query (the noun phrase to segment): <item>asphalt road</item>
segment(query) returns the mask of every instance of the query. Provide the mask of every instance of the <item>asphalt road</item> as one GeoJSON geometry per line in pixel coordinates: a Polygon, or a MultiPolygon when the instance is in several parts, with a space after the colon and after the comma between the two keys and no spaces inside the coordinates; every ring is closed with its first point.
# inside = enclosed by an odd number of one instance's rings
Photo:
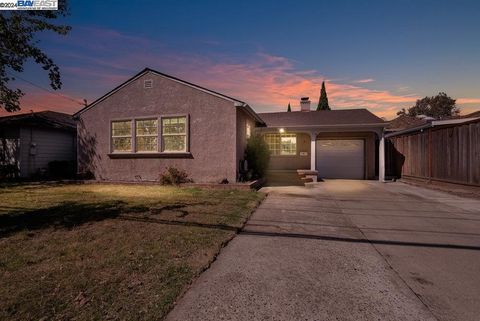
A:
{"type": "Polygon", "coordinates": [[[199,277],[167,317],[167,320],[418,320],[480,320],[480,201],[461,198],[444,193],[398,183],[382,183],[370,181],[331,180],[321,183],[316,188],[293,187],[277,187],[263,189],[270,194],[253,215],[242,232],[227,245],[210,268],[199,277]]]}

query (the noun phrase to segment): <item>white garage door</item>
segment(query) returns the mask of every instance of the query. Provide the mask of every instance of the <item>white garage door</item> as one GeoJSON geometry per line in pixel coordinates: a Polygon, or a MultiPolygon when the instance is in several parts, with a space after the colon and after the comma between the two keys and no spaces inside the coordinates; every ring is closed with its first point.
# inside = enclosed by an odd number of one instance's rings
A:
{"type": "Polygon", "coordinates": [[[316,167],[320,177],[325,178],[363,179],[364,179],[364,140],[317,140],[316,145],[316,167]]]}

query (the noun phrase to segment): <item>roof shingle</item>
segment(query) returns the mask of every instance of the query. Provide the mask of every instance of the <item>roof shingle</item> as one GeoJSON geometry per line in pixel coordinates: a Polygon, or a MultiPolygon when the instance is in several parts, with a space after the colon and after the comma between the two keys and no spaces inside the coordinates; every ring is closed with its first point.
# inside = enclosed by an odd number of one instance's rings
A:
{"type": "Polygon", "coordinates": [[[307,126],[338,125],[357,125],[380,124],[386,123],[381,119],[366,109],[343,109],[345,110],[314,111],[304,112],[300,111],[288,112],[260,113],[258,114],[264,121],[267,127],[284,127],[307,126]]]}

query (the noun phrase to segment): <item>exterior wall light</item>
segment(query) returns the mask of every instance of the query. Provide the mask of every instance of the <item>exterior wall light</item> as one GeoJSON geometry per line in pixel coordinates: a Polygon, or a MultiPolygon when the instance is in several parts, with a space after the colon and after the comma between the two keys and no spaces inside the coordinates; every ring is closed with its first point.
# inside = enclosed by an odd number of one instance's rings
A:
{"type": "Polygon", "coordinates": [[[285,129],[284,128],[280,128],[279,131],[280,133],[284,133],[285,131],[285,129]]]}

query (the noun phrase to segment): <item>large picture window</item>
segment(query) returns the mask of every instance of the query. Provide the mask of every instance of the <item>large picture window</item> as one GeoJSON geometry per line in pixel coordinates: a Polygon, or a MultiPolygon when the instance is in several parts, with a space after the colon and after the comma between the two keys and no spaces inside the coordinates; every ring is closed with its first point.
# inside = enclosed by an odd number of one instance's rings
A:
{"type": "Polygon", "coordinates": [[[187,152],[187,119],[184,115],[180,117],[168,117],[162,118],[162,152],[187,152]]]}
{"type": "Polygon", "coordinates": [[[265,140],[267,144],[272,155],[276,156],[279,155],[296,155],[297,153],[296,134],[265,134],[265,140]]]}
{"type": "Polygon", "coordinates": [[[158,152],[158,123],[157,119],[145,119],[143,120],[136,120],[136,152],[158,152]]]}
{"type": "Polygon", "coordinates": [[[111,132],[112,140],[112,152],[132,152],[132,123],[129,119],[128,121],[113,121],[111,126],[112,134],[111,132]]]}

